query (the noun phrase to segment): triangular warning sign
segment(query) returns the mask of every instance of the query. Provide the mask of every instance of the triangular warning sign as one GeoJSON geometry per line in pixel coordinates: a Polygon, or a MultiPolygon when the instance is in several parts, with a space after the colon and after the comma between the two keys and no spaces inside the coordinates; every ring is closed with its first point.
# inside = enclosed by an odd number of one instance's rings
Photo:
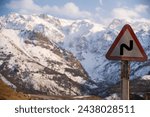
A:
{"type": "Polygon", "coordinates": [[[133,30],[129,24],[126,24],[122,29],[121,31],[110,48],[107,53],[106,56],[107,59],[114,60],[120,60],[137,61],[146,61],[147,59],[147,55],[145,53],[143,48],[137,38],[133,30]]]}

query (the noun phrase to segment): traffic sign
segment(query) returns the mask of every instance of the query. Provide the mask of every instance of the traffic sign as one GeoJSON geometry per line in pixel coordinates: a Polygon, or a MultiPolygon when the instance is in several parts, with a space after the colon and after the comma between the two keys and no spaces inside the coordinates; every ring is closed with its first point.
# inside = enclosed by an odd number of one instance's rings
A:
{"type": "Polygon", "coordinates": [[[124,100],[128,100],[129,98],[129,82],[130,66],[129,61],[145,61],[147,60],[147,56],[144,51],[133,30],[129,24],[126,24],[122,29],[121,31],[108,51],[106,55],[106,58],[112,60],[121,60],[121,81],[122,99],[124,100]]]}
{"type": "Polygon", "coordinates": [[[122,29],[121,31],[110,48],[107,53],[106,56],[107,59],[114,60],[119,60],[136,61],[145,61],[147,60],[147,56],[144,51],[144,50],[137,38],[133,30],[129,24],[126,24],[122,29]]]}

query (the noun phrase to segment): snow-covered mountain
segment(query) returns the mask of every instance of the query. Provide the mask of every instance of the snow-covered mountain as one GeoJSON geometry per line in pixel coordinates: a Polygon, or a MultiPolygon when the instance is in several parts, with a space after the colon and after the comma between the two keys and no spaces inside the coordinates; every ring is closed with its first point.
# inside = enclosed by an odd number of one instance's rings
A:
{"type": "Polygon", "coordinates": [[[16,14],[10,14],[9,16],[3,17],[1,19],[0,41],[0,77],[4,82],[20,91],[23,91],[27,93],[35,93],[55,95],[82,95],[82,84],[84,84],[88,78],[87,74],[78,60],[69,52],[59,47],[52,39],[56,38],[61,40],[64,35],[57,28],[58,23],[54,18],[54,24],[52,23],[49,27],[47,21],[45,21],[38,16],[24,16],[16,14]]]}
{"type": "MultiPolygon", "coordinates": [[[[85,84],[89,74],[89,80],[90,79],[98,83],[102,82],[109,83],[115,83],[119,81],[120,71],[119,73],[120,67],[119,61],[110,61],[105,58],[106,53],[116,37],[124,24],[129,23],[133,28],[138,38],[145,50],[147,55],[150,56],[150,22],[143,22],[138,21],[128,22],[124,20],[114,19],[111,24],[109,24],[106,26],[99,24],[93,22],[88,20],[69,20],[57,18],[52,16],[43,14],[39,15],[22,15],[13,13],[6,16],[0,17],[0,39],[1,65],[0,70],[4,77],[6,65],[9,72],[7,74],[8,80],[13,82],[14,84],[18,83],[24,83],[24,87],[25,86],[30,89],[31,88],[45,92],[47,89],[54,92],[60,92],[66,90],[63,85],[70,85],[70,83],[64,83],[66,78],[71,79],[67,82],[71,82],[71,87],[74,83],[76,89],[70,89],[72,90],[76,90],[78,84],[85,84]],[[13,79],[8,77],[12,73],[18,76],[13,79]],[[76,58],[79,60],[77,62],[76,58]],[[82,65],[78,62],[80,61],[82,65]]],[[[145,62],[131,62],[131,74],[132,78],[145,75],[150,73],[150,62],[149,60],[145,62]]],[[[94,88],[94,85],[91,87],[94,88]]]]}
{"type": "MultiPolygon", "coordinates": [[[[129,22],[122,20],[114,19],[111,24],[105,27],[85,20],[83,21],[77,21],[72,24],[68,26],[68,32],[64,40],[64,44],[63,42],[62,47],[72,52],[80,61],[93,80],[97,81],[95,82],[101,81],[105,81],[110,83],[114,83],[119,80],[120,75],[119,71],[120,67],[119,61],[110,61],[105,58],[105,55],[108,50],[123,26],[127,23],[131,25],[145,50],[148,56],[150,56],[150,39],[149,41],[150,35],[150,22],[129,22]]],[[[150,71],[149,60],[146,62],[132,62],[131,65],[131,72],[132,78],[145,75],[146,74],[150,71]]]]}

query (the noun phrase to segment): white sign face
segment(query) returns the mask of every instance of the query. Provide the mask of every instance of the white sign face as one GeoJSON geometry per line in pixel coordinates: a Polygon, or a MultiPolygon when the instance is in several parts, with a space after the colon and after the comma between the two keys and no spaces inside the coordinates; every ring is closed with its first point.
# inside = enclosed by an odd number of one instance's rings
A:
{"type": "Polygon", "coordinates": [[[109,50],[106,55],[106,58],[112,60],[120,60],[137,61],[143,61],[147,60],[147,57],[144,51],[144,50],[141,45],[133,31],[129,24],[125,25],[119,34],[109,50]]]}
{"type": "Polygon", "coordinates": [[[131,35],[127,29],[116,46],[112,52],[110,56],[117,56],[120,57],[118,56],[127,57],[143,57],[143,56],[137,45],[133,39],[131,35]]]}

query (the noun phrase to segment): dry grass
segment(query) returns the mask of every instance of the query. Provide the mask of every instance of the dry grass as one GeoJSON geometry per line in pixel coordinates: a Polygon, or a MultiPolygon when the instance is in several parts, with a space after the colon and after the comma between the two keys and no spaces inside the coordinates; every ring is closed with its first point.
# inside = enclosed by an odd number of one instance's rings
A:
{"type": "Polygon", "coordinates": [[[26,100],[30,98],[26,95],[22,93],[19,93],[12,89],[8,86],[6,84],[5,85],[1,79],[0,82],[0,100],[26,100]]]}

